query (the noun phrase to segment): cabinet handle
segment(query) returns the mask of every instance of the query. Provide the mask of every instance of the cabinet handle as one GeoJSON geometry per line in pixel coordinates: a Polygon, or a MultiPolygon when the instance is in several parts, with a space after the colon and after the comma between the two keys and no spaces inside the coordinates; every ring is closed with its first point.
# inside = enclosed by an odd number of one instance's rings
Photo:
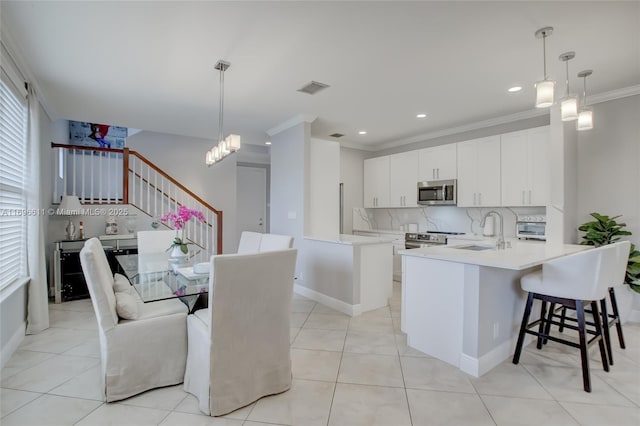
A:
{"type": "Polygon", "coordinates": [[[473,205],[476,205],[477,193],[474,193],[473,196],[473,205]]]}
{"type": "Polygon", "coordinates": [[[439,170],[439,168],[436,169],[437,173],[436,171],[437,175],[437,178],[440,179],[439,170]]]}
{"type": "Polygon", "coordinates": [[[478,193],[478,205],[482,205],[481,197],[482,193],[478,193]]]}
{"type": "Polygon", "coordinates": [[[522,190],[522,203],[524,206],[525,202],[525,192],[526,191],[522,190]]]}
{"type": "Polygon", "coordinates": [[[532,191],[530,190],[529,189],[528,194],[529,205],[531,205],[532,201],[532,191]]]}
{"type": "Polygon", "coordinates": [[[432,178],[435,179],[435,168],[433,168],[432,171],[432,178]]]}
{"type": "Polygon", "coordinates": [[[402,205],[405,206],[406,206],[406,196],[402,196],[402,205]]]}

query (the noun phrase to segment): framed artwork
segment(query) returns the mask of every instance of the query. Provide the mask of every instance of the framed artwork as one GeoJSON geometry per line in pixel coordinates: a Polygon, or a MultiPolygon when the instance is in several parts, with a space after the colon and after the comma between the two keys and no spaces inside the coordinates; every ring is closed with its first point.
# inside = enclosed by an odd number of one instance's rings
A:
{"type": "Polygon", "coordinates": [[[103,124],[73,121],[69,121],[69,144],[73,145],[106,148],[111,148],[120,149],[124,148],[128,129],[124,127],[107,125],[103,124]]]}

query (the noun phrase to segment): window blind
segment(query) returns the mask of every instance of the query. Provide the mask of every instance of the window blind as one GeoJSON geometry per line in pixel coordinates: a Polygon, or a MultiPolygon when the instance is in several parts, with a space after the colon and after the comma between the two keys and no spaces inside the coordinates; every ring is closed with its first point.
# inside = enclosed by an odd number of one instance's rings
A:
{"type": "Polygon", "coordinates": [[[27,126],[27,99],[22,90],[14,85],[8,75],[3,68],[0,80],[0,231],[0,289],[27,275],[26,268],[26,195],[25,189],[27,126]]]}

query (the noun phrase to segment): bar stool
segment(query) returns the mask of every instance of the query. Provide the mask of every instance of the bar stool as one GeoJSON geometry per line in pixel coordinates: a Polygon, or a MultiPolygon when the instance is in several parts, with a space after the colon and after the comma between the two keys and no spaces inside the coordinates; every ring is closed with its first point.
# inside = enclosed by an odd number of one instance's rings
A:
{"type": "Polygon", "coordinates": [[[588,352],[588,347],[597,342],[599,346],[603,369],[609,372],[609,364],[605,347],[602,320],[597,303],[605,298],[610,284],[623,280],[630,248],[630,243],[626,241],[579,252],[544,263],[541,270],[526,275],[521,278],[521,286],[524,291],[528,292],[528,296],[513,359],[513,364],[518,364],[526,334],[537,336],[537,348],[541,349],[544,341],[549,340],[575,347],[580,349],[583,378],[583,387],[586,392],[591,392],[588,352]],[[553,316],[547,316],[547,302],[577,310],[577,327],[565,323],[563,327],[578,331],[579,343],[549,335],[550,324],[561,326],[560,322],[553,320],[553,316]],[[540,319],[529,323],[532,305],[535,299],[541,301],[540,319]],[[585,306],[590,306],[593,319],[593,329],[588,329],[585,317],[585,306]]]}
{"type": "MultiPolygon", "coordinates": [[[[606,297],[600,301],[601,309],[602,323],[607,325],[603,330],[608,360],[610,365],[614,365],[610,333],[609,329],[615,325],[620,348],[626,349],[624,338],[614,287],[609,287],[608,290],[609,299],[613,313],[608,313],[606,297]]],[[[549,312],[549,319],[554,318],[560,318],[559,332],[563,332],[565,321],[577,322],[576,318],[566,316],[567,306],[560,307],[561,313],[557,314],[554,304],[552,302],[549,312]]],[[[547,334],[550,330],[551,322],[547,322],[547,334]]],[[[593,326],[593,323],[587,323],[587,325],[593,326]]],[[[585,312],[590,313],[587,309],[585,312]]]]}

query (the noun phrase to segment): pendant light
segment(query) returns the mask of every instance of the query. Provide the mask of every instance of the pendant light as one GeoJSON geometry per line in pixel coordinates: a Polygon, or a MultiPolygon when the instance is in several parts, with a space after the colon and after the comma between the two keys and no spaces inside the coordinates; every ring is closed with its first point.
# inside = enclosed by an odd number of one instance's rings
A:
{"type": "Polygon", "coordinates": [[[224,72],[230,67],[230,63],[220,59],[215,65],[215,69],[219,70],[220,74],[220,92],[219,115],[219,132],[218,143],[210,150],[205,154],[205,162],[207,166],[210,166],[226,157],[228,155],[239,150],[241,146],[241,140],[239,135],[230,134],[224,139],[223,124],[224,96],[224,72]]]}
{"type": "Polygon", "coordinates": [[[545,27],[536,31],[535,34],[536,38],[542,38],[543,42],[543,62],[544,80],[539,81],[535,84],[536,90],[536,108],[543,108],[550,107],[554,102],[554,95],[555,81],[549,79],[548,81],[546,69],[546,37],[550,36],[553,32],[553,27],[545,27]]]}
{"type": "Polygon", "coordinates": [[[561,54],[559,57],[560,60],[565,62],[566,66],[566,93],[564,97],[561,102],[561,121],[572,121],[578,119],[578,101],[577,96],[570,93],[569,82],[569,77],[568,62],[575,57],[575,52],[572,51],[561,54]]]}
{"type": "Polygon", "coordinates": [[[592,75],[593,71],[591,70],[585,70],[578,73],[578,77],[584,79],[583,88],[582,105],[578,116],[577,127],[578,131],[590,130],[594,127],[593,120],[593,113],[592,109],[586,106],[586,78],[591,75],[592,75]]]}

